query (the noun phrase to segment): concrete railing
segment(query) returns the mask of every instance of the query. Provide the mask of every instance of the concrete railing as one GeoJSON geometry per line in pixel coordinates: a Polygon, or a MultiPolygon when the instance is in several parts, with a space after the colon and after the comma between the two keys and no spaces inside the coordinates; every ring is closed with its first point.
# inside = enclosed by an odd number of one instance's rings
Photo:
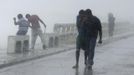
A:
{"type": "Polygon", "coordinates": [[[58,34],[54,33],[49,33],[45,34],[45,42],[47,47],[55,47],[59,46],[59,39],[60,39],[58,34]]]}
{"type": "MultiPolygon", "coordinates": [[[[54,33],[46,34],[47,38],[46,37],[48,47],[55,47],[55,45],[57,46],[60,45],[67,44],[71,44],[75,43],[77,35],[77,32],[76,25],[72,23],[73,24],[69,23],[71,24],[55,24],[54,29],[54,33]],[[55,44],[53,43],[57,43],[55,44]],[[56,40],[57,39],[59,40],[56,40]]],[[[115,26],[114,31],[114,35],[117,35],[132,31],[134,26],[128,23],[124,23],[126,22],[122,23],[116,23],[115,26]]],[[[108,24],[106,23],[102,23],[103,38],[107,38],[109,37],[108,33],[109,35],[108,30],[108,24]]]]}
{"type": "Polygon", "coordinates": [[[29,36],[27,35],[25,36],[8,36],[8,42],[7,53],[20,53],[25,52],[29,50],[29,36]]]}
{"type": "MultiPolygon", "coordinates": [[[[77,32],[76,25],[74,24],[56,24],[54,27],[54,33],[48,33],[44,34],[45,36],[44,38],[46,42],[45,42],[47,47],[49,48],[53,47],[57,47],[61,45],[74,44],[75,44],[77,35],[78,34],[77,32]]],[[[28,49],[29,47],[29,36],[9,36],[8,41],[8,52],[15,51],[17,47],[14,47],[19,44],[19,41],[21,45],[22,43],[22,46],[20,48],[21,52],[23,49],[23,45],[25,45],[23,41],[28,40],[27,43],[28,41],[28,49]]],[[[128,23],[116,23],[115,26],[114,35],[124,34],[124,33],[128,32],[132,32],[132,31],[134,27],[134,26],[128,23]]],[[[103,38],[109,37],[108,34],[108,24],[106,23],[102,23],[103,38]]]]}

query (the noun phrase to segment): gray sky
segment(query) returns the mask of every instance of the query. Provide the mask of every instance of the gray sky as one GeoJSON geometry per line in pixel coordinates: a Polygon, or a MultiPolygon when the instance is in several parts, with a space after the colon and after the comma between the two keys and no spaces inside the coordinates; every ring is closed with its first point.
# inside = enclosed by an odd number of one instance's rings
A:
{"type": "Polygon", "coordinates": [[[130,21],[134,19],[134,15],[131,15],[134,13],[133,6],[134,8],[133,2],[134,4],[134,0],[0,0],[0,11],[1,9],[0,16],[0,26],[1,24],[0,31],[1,29],[0,36],[0,48],[2,47],[6,47],[7,39],[8,36],[11,35],[15,35],[17,31],[17,26],[14,26],[13,21],[13,17],[16,17],[17,14],[21,13],[25,15],[26,13],[35,14],[36,14],[46,23],[47,27],[47,32],[52,32],[52,28],[55,23],[75,23],[76,16],[78,12],[80,9],[84,9],[91,8],[91,11],[92,9],[94,15],[98,16],[102,22],[106,22],[107,20],[107,15],[109,12],[113,12],[114,16],[116,17],[116,21],[125,20],[130,20],[130,21]]]}

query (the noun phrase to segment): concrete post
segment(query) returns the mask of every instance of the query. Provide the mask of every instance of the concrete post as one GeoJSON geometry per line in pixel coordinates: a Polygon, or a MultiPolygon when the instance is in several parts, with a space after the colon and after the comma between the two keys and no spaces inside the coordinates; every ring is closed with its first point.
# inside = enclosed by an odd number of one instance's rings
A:
{"type": "Polygon", "coordinates": [[[19,53],[24,52],[29,50],[29,36],[27,35],[25,36],[8,36],[8,42],[7,53],[19,53]]]}

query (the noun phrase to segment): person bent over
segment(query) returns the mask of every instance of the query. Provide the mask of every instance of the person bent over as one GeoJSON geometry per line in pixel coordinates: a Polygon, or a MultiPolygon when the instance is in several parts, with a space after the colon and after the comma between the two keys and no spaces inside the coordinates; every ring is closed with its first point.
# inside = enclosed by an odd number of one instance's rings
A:
{"type": "Polygon", "coordinates": [[[36,15],[34,15],[26,14],[26,18],[27,18],[31,25],[31,30],[32,28],[31,35],[31,39],[32,37],[31,42],[31,49],[34,49],[35,43],[37,39],[37,37],[38,35],[41,39],[43,45],[42,46],[44,50],[46,48],[44,36],[43,32],[39,23],[40,21],[44,26],[46,29],[46,26],[44,22],[36,15]]]}

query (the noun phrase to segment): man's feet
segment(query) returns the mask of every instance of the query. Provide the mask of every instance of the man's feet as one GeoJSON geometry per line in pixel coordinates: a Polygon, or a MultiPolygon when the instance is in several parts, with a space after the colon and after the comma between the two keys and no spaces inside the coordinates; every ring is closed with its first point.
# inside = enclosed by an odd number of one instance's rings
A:
{"type": "Polygon", "coordinates": [[[85,67],[87,64],[87,60],[84,61],[85,67]]]}
{"type": "Polygon", "coordinates": [[[88,70],[92,70],[92,65],[88,64],[87,66],[88,70]]]}
{"type": "Polygon", "coordinates": [[[75,65],[71,68],[76,69],[78,68],[78,65],[75,65]]]}
{"type": "Polygon", "coordinates": [[[46,49],[46,45],[44,45],[42,46],[44,50],[46,49]]]}

